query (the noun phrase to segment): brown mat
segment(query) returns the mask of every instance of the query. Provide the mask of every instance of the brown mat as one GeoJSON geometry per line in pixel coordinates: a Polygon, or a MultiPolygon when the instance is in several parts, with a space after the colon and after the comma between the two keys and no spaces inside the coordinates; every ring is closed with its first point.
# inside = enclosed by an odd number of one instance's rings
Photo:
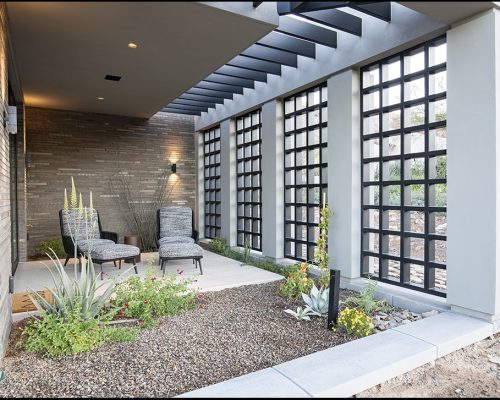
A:
{"type": "MultiPolygon", "coordinates": [[[[36,311],[36,306],[32,302],[29,297],[27,292],[16,293],[12,294],[12,313],[17,313],[31,311],[36,311]]],[[[52,296],[49,291],[42,290],[37,292],[45,298],[48,302],[52,302],[52,296]]]]}

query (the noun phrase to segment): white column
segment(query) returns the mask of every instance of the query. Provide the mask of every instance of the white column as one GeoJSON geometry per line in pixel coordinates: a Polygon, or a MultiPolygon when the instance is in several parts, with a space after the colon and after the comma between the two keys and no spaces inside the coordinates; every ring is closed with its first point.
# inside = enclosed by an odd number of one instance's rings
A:
{"type": "Polygon", "coordinates": [[[279,259],[284,257],[284,144],[283,113],[281,100],[274,100],[263,104],[261,113],[262,127],[261,129],[262,137],[262,251],[263,255],[275,259],[279,259]]]}
{"type": "Polygon", "coordinates": [[[447,34],[448,106],[448,159],[447,166],[448,198],[447,301],[454,310],[498,322],[500,318],[500,243],[499,235],[500,217],[499,117],[500,73],[500,16],[498,10],[491,10],[451,29],[447,34]]]}
{"type": "Polygon", "coordinates": [[[196,186],[196,202],[197,210],[195,210],[195,227],[199,233],[199,238],[202,239],[205,237],[205,212],[204,189],[204,136],[204,132],[195,132],[195,155],[196,165],[195,167],[197,172],[196,177],[197,177],[196,186]]]}
{"type": "Polygon", "coordinates": [[[221,237],[224,238],[229,246],[236,246],[237,224],[236,169],[236,151],[235,124],[233,119],[223,121],[220,125],[221,143],[221,223],[221,237]]]}
{"type": "Polygon", "coordinates": [[[330,269],[341,269],[341,276],[347,278],[355,278],[360,276],[361,228],[361,209],[360,162],[360,108],[359,75],[356,70],[348,70],[330,78],[328,82],[328,204],[333,214],[330,221],[329,229],[328,246],[330,258],[330,269]]]}

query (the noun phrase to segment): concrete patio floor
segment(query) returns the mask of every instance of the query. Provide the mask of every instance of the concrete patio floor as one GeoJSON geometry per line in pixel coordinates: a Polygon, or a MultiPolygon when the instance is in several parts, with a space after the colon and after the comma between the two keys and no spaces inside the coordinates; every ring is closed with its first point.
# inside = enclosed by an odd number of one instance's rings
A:
{"type": "MultiPolygon", "coordinates": [[[[212,291],[239,286],[272,282],[284,278],[280,275],[248,265],[241,266],[240,262],[219,255],[205,250],[202,262],[203,276],[190,260],[171,260],[166,265],[166,271],[177,274],[182,271],[181,277],[196,277],[196,281],[191,285],[201,291],[212,291]]],[[[49,287],[53,287],[51,276],[45,265],[53,268],[51,260],[21,262],[14,277],[14,293],[24,292],[28,289],[39,290],[49,287]]],[[[135,274],[131,264],[122,263],[121,271],[110,262],[103,265],[104,277],[103,283],[121,274],[123,277],[135,274]]],[[[141,253],[141,261],[138,265],[138,272],[140,276],[145,276],[146,266],[148,258],[153,257],[153,266],[157,275],[162,275],[159,265],[158,253],[141,253]]],[[[74,276],[74,260],[70,259],[65,269],[70,276],[74,276]]],[[[100,267],[96,266],[96,273],[100,271],[100,267]]]]}

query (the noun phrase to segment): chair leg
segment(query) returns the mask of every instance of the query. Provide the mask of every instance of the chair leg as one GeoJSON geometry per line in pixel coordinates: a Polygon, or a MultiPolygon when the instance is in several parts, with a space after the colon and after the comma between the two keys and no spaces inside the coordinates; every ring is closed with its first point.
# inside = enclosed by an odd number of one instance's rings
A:
{"type": "Polygon", "coordinates": [[[117,267],[116,262],[116,260],[113,260],[114,265],[115,269],[117,267]]]}
{"type": "Polygon", "coordinates": [[[138,274],[137,264],[136,266],[135,258],[132,258],[132,260],[134,268],[136,274],[138,274]]]}
{"type": "Polygon", "coordinates": [[[102,263],[100,263],[101,275],[101,280],[103,280],[103,267],[102,263]]]}
{"type": "Polygon", "coordinates": [[[64,265],[65,268],[70,258],[70,256],[71,255],[67,254],[64,265]]]}
{"type": "Polygon", "coordinates": [[[163,277],[164,277],[166,269],[166,267],[167,259],[163,259],[162,261],[163,277]]]}
{"type": "Polygon", "coordinates": [[[121,271],[121,265],[122,261],[120,258],[119,263],[119,268],[121,271]]]}
{"type": "Polygon", "coordinates": [[[200,258],[196,261],[198,261],[200,269],[200,275],[203,275],[201,260],[201,258],[200,258]]]}
{"type": "Polygon", "coordinates": [[[199,261],[195,258],[191,259],[193,260],[193,264],[195,264],[195,269],[199,268],[198,267],[198,262],[196,261],[199,261]]]}

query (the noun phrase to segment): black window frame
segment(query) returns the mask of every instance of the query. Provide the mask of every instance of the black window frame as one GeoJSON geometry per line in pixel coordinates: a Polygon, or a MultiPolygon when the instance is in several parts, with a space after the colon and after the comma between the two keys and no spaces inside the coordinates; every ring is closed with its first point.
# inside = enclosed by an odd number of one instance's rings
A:
{"type": "Polygon", "coordinates": [[[203,137],[204,187],[204,205],[205,209],[204,218],[205,223],[204,228],[205,238],[211,239],[216,237],[220,237],[221,227],[221,158],[220,149],[221,141],[220,125],[202,132],[203,137]]]}
{"type": "Polygon", "coordinates": [[[236,180],[237,212],[237,246],[244,247],[247,240],[250,248],[258,251],[262,251],[262,132],[261,109],[259,108],[236,118],[235,121],[236,128],[235,132],[236,140],[236,180]],[[247,229],[247,224],[250,224],[250,229],[247,229]],[[257,131],[257,138],[253,137],[257,131]],[[251,210],[248,214],[246,210],[251,210]],[[247,154],[248,149],[250,154],[247,154]]]}
{"type": "Polygon", "coordinates": [[[446,174],[443,178],[437,176],[438,157],[447,157],[447,144],[445,149],[430,149],[430,142],[436,138],[428,132],[446,128],[448,120],[429,121],[430,103],[444,100],[446,105],[447,90],[434,94],[430,94],[430,76],[447,70],[447,61],[429,66],[429,48],[446,43],[446,36],[440,36],[426,42],[363,67],[360,74],[361,100],[361,195],[361,275],[384,282],[446,298],[446,290],[436,288],[436,269],[447,270],[446,261],[436,261],[435,256],[436,241],[446,241],[448,236],[435,233],[435,217],[446,212],[446,203],[442,206],[435,205],[437,185],[447,185],[446,174]],[[424,104],[425,110],[423,124],[405,127],[405,110],[424,104]],[[406,72],[404,61],[406,56],[418,53],[422,48],[424,56],[424,69],[412,73],[406,72]],[[424,78],[424,95],[413,100],[405,100],[405,83],[424,78]],[[423,131],[424,145],[423,151],[417,152],[405,151],[411,133],[418,134],[423,131]],[[386,107],[383,102],[383,90],[400,85],[400,101],[386,107]],[[399,58],[399,78],[383,81],[383,66],[399,58]],[[400,111],[400,128],[384,131],[384,115],[396,110],[400,111]],[[399,136],[400,151],[398,155],[384,155],[384,138],[399,136]],[[424,174],[423,179],[415,179],[408,168],[410,161],[423,158],[424,174]],[[424,205],[411,205],[411,188],[414,184],[424,188],[424,205]],[[424,232],[411,231],[411,212],[424,213],[424,232]],[[411,238],[424,240],[423,259],[411,258],[411,238]],[[364,118],[378,115],[378,132],[374,133],[364,134],[364,118]],[[365,158],[364,143],[374,139],[378,139],[378,156],[365,158]],[[378,92],[378,106],[364,112],[364,95],[378,92]],[[423,267],[423,283],[419,284],[411,281],[411,264],[423,267]],[[364,73],[378,68],[378,83],[364,87],[364,73]],[[378,204],[365,204],[365,190],[373,186],[378,192],[378,204]],[[366,181],[365,164],[374,163],[378,168],[378,178],[366,181]],[[384,203],[389,198],[391,186],[399,186],[399,205],[384,203]],[[399,236],[399,255],[389,254],[389,236],[399,236]],[[378,210],[378,227],[370,227],[365,220],[369,210],[378,210]],[[367,236],[371,233],[378,235],[378,251],[371,251],[367,245],[367,236]],[[391,279],[389,272],[390,260],[399,263],[399,280],[391,279]],[[399,229],[390,229],[389,211],[399,212],[399,229]],[[399,163],[399,179],[391,180],[389,168],[390,161],[399,163]],[[370,273],[368,256],[378,259],[378,275],[370,273]],[[383,180],[387,170],[390,179],[383,180]]]}
{"type": "Polygon", "coordinates": [[[287,97],[283,99],[284,131],[284,188],[285,192],[284,213],[284,254],[285,258],[306,262],[314,262],[314,251],[318,243],[311,238],[315,235],[319,237],[319,223],[320,209],[325,193],[327,197],[327,174],[328,164],[327,160],[328,138],[327,128],[328,124],[328,99],[327,82],[325,81],[287,97]],[[304,165],[297,167],[297,152],[306,151],[306,161],[304,165]],[[306,170],[306,183],[297,184],[297,171],[306,170]],[[310,144],[310,132],[314,132],[317,128],[319,132],[319,142],[315,144],[310,144]],[[314,124],[309,121],[310,112],[319,110],[319,122],[314,124]],[[319,168],[319,183],[311,182],[310,171],[319,168]],[[310,162],[310,152],[319,149],[319,163],[310,162]],[[306,240],[298,239],[297,228],[306,226],[306,240]],[[310,95],[318,90],[320,96],[319,103],[310,104],[310,95]],[[298,202],[298,189],[306,189],[306,202],[298,202]],[[299,129],[296,124],[297,117],[305,113],[305,125],[299,129]],[[311,189],[319,188],[319,195],[318,202],[311,201],[311,189]],[[297,110],[297,100],[305,95],[306,106],[297,110]],[[304,133],[305,145],[297,147],[296,137],[304,133]],[[294,124],[293,129],[287,131],[287,119],[294,117],[294,124]],[[293,166],[287,166],[287,157],[290,153],[294,155],[293,166]],[[298,218],[298,210],[300,206],[303,212],[305,206],[305,218],[298,218]],[[287,173],[295,176],[293,185],[288,183],[287,173]],[[287,113],[287,102],[293,101],[293,110],[287,113]],[[287,139],[294,136],[292,148],[287,146],[287,139]],[[293,193],[294,201],[288,201],[287,190],[293,193]],[[287,234],[287,226],[293,227],[294,231],[293,236],[287,234]],[[302,246],[306,245],[306,257],[303,257],[302,246]],[[293,242],[293,253],[287,249],[288,243],[292,249],[293,242]],[[310,213],[312,209],[316,209],[312,218],[310,213]]]}

